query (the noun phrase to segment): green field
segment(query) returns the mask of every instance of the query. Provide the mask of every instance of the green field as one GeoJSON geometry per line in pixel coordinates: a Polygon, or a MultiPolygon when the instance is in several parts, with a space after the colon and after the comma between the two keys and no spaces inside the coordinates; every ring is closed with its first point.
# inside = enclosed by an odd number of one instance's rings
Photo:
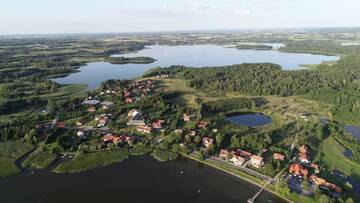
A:
{"type": "Polygon", "coordinates": [[[95,168],[109,165],[113,163],[120,162],[129,157],[129,152],[127,148],[121,148],[123,149],[108,151],[104,151],[100,152],[90,153],[81,154],[77,156],[72,160],[59,165],[59,166],[54,169],[54,172],[59,173],[76,173],[95,168]]]}

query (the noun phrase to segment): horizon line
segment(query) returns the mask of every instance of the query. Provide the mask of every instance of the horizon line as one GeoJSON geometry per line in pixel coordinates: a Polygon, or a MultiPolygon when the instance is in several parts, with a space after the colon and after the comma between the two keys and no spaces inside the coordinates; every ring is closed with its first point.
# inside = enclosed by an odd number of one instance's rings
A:
{"type": "Polygon", "coordinates": [[[117,35],[136,34],[150,34],[173,33],[205,33],[238,32],[242,31],[243,32],[268,31],[289,31],[304,30],[308,31],[315,30],[338,29],[360,29],[360,26],[355,26],[331,27],[325,26],[323,27],[306,27],[272,28],[252,28],[246,29],[248,28],[236,29],[200,29],[178,30],[168,30],[146,31],[137,31],[115,32],[75,32],[53,33],[35,33],[1,34],[0,32],[0,37],[13,37],[18,36],[16,37],[25,36],[33,37],[40,36],[53,36],[76,35],[114,35],[119,34],[117,35]]]}

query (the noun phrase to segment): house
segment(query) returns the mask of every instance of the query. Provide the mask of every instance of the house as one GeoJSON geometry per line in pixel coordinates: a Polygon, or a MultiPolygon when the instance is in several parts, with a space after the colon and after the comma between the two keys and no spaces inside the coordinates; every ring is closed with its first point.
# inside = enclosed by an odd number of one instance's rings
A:
{"type": "Polygon", "coordinates": [[[128,127],[129,126],[133,125],[134,126],[144,126],[145,125],[145,121],[143,120],[135,120],[131,119],[131,120],[127,122],[128,127]]]}
{"type": "Polygon", "coordinates": [[[304,153],[305,155],[308,151],[308,147],[305,145],[301,145],[299,148],[299,153],[304,153]]]}
{"type": "Polygon", "coordinates": [[[193,131],[190,131],[189,135],[193,137],[196,136],[196,131],[192,130],[193,131]]]}
{"type": "Polygon", "coordinates": [[[202,140],[203,147],[204,146],[207,148],[211,148],[209,147],[213,146],[214,140],[211,138],[207,137],[203,137],[202,140]]]}
{"type": "Polygon", "coordinates": [[[63,128],[64,130],[65,126],[65,122],[61,121],[60,121],[58,122],[57,122],[55,126],[58,128],[63,128]]]}
{"type": "Polygon", "coordinates": [[[135,100],[131,97],[127,97],[125,100],[126,103],[133,103],[134,101],[135,100]]]}
{"type": "Polygon", "coordinates": [[[191,116],[184,113],[182,117],[185,122],[190,122],[191,120],[191,116]]]}
{"type": "Polygon", "coordinates": [[[303,145],[299,147],[299,161],[303,163],[307,163],[306,164],[310,162],[308,156],[308,147],[305,145],[303,145]]]}
{"type": "Polygon", "coordinates": [[[92,99],[87,100],[89,99],[85,100],[82,104],[90,105],[94,106],[92,105],[96,105],[100,103],[100,101],[92,99]]]}
{"type": "Polygon", "coordinates": [[[318,164],[312,163],[311,162],[310,167],[314,169],[315,173],[319,173],[320,171],[320,166],[318,164]]]}
{"type": "Polygon", "coordinates": [[[103,139],[104,142],[112,142],[115,136],[116,135],[108,134],[104,136],[103,139]]]}
{"type": "Polygon", "coordinates": [[[338,193],[341,193],[342,192],[342,188],[335,185],[335,184],[327,182],[326,180],[318,177],[315,175],[313,175],[309,177],[309,180],[313,183],[319,187],[321,187],[334,191],[338,193]]]}
{"type": "Polygon", "coordinates": [[[292,163],[289,168],[289,173],[293,174],[293,175],[305,178],[307,177],[309,173],[307,169],[306,169],[300,164],[296,163],[292,163]]]}
{"type": "Polygon", "coordinates": [[[204,121],[200,121],[197,123],[197,127],[199,128],[206,129],[206,128],[208,124],[208,122],[204,121]]]}
{"type": "Polygon", "coordinates": [[[167,74],[161,74],[156,76],[158,77],[157,78],[165,79],[170,77],[169,76],[168,74],[167,74]]]}
{"type": "Polygon", "coordinates": [[[183,134],[183,131],[185,130],[181,129],[175,129],[175,131],[174,132],[178,134],[183,134]]]}
{"type": "Polygon", "coordinates": [[[102,109],[106,110],[114,106],[114,103],[110,101],[104,101],[99,104],[102,106],[102,109]]]}
{"type": "Polygon", "coordinates": [[[258,168],[262,167],[264,163],[263,158],[263,157],[255,155],[252,155],[250,158],[250,164],[255,167],[258,168]]]}
{"type": "Polygon", "coordinates": [[[244,150],[240,150],[240,149],[236,151],[236,155],[238,155],[242,157],[249,158],[253,155],[249,152],[244,150]]]}
{"type": "Polygon", "coordinates": [[[98,127],[103,127],[107,124],[108,120],[108,117],[106,116],[101,116],[99,119],[98,127]]]}
{"type": "Polygon", "coordinates": [[[124,92],[124,97],[127,98],[131,96],[131,92],[125,91],[124,92]]]}
{"type": "Polygon", "coordinates": [[[285,157],[286,156],[280,153],[274,153],[273,156],[274,160],[277,160],[284,161],[285,157]]]}
{"type": "Polygon", "coordinates": [[[152,123],[152,128],[157,129],[162,129],[162,124],[165,123],[165,120],[157,120],[152,123]]]}
{"type": "Polygon", "coordinates": [[[92,113],[92,112],[96,112],[96,108],[94,107],[89,107],[87,110],[87,112],[92,113]]]}
{"type": "Polygon", "coordinates": [[[308,155],[304,153],[299,153],[299,161],[303,163],[307,163],[306,164],[310,162],[308,158],[308,155]]]}
{"type": "Polygon", "coordinates": [[[86,123],[85,122],[84,120],[81,120],[77,121],[76,125],[78,126],[82,126],[86,123]]]}
{"type": "Polygon", "coordinates": [[[232,157],[229,161],[233,162],[235,165],[241,166],[245,161],[245,159],[243,157],[239,156],[234,153],[232,153],[232,157]]]}
{"type": "Polygon", "coordinates": [[[81,130],[77,132],[77,136],[81,138],[81,137],[85,136],[85,131],[81,130]]]}
{"type": "Polygon", "coordinates": [[[223,149],[221,149],[219,154],[218,157],[223,160],[228,160],[229,152],[227,150],[223,149]]]}
{"type": "Polygon", "coordinates": [[[128,112],[128,116],[132,118],[133,120],[133,118],[141,116],[141,111],[137,109],[133,109],[128,112]]]}
{"type": "Polygon", "coordinates": [[[137,129],[138,132],[145,133],[151,133],[152,129],[152,127],[148,126],[138,126],[137,129]]]}
{"type": "Polygon", "coordinates": [[[133,145],[133,144],[135,140],[132,136],[128,135],[122,135],[121,137],[126,139],[122,139],[128,143],[128,145],[133,145]]]}

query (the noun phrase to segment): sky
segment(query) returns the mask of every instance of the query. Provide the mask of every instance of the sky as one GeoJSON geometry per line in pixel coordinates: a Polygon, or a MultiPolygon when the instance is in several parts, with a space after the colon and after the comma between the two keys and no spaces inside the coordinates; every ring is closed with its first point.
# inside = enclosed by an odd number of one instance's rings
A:
{"type": "Polygon", "coordinates": [[[360,27],[360,0],[354,0],[56,0],[0,0],[0,34],[51,34],[74,33],[99,33],[132,32],[176,31],[199,30],[226,30],[249,29],[290,28],[346,27],[360,27]]]}

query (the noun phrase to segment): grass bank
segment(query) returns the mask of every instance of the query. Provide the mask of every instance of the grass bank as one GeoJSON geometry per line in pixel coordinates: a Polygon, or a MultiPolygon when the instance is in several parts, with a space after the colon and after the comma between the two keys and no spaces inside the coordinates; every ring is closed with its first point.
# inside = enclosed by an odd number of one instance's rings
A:
{"type": "Polygon", "coordinates": [[[54,169],[53,172],[60,173],[75,173],[84,171],[95,168],[109,165],[113,163],[120,162],[129,157],[129,153],[128,148],[122,148],[122,149],[107,151],[80,154],[70,161],[61,164],[54,169]]]}
{"type": "Polygon", "coordinates": [[[22,167],[29,167],[38,169],[42,169],[46,168],[56,160],[57,156],[49,151],[39,148],[30,154],[28,158],[21,163],[22,167]]]}
{"type": "Polygon", "coordinates": [[[34,147],[30,144],[21,142],[22,141],[7,141],[9,142],[0,143],[0,178],[18,174],[22,171],[16,166],[15,161],[30,151],[34,147]]]}

